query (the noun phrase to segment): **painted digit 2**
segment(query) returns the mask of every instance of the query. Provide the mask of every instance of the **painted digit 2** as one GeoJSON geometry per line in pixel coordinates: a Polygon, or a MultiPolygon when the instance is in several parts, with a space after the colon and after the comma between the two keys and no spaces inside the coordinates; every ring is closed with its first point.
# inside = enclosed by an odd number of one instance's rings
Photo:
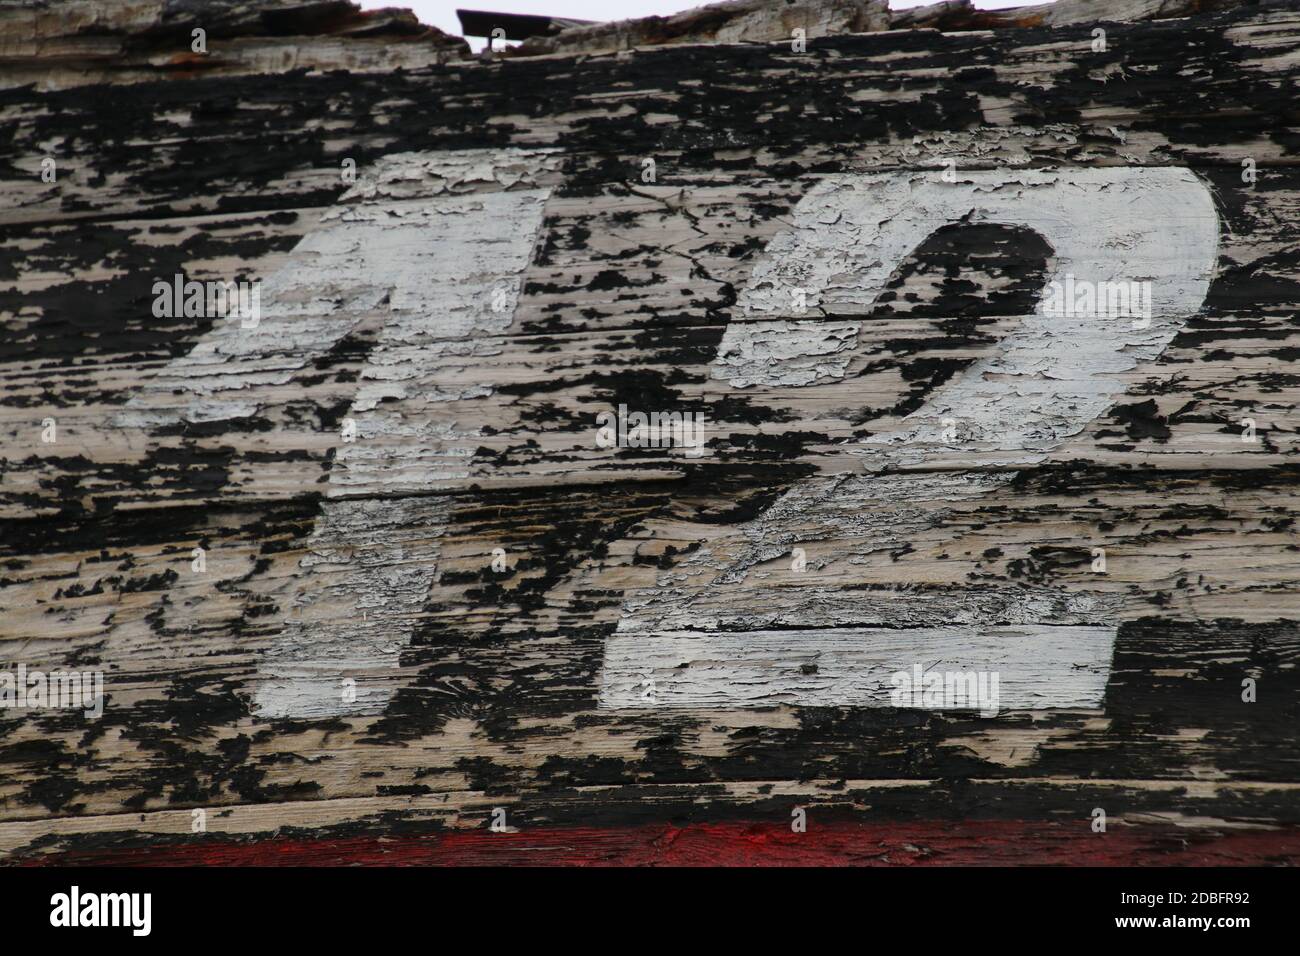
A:
{"type": "Polygon", "coordinates": [[[848,522],[863,536],[863,515],[885,511],[888,519],[865,529],[879,548],[897,547],[943,518],[943,503],[979,498],[1010,480],[995,467],[1039,462],[1101,413],[1123,392],[1120,374],[1159,356],[1186,319],[1201,308],[1217,261],[1219,222],[1210,191],[1191,171],[1177,167],[966,172],[955,185],[927,173],[897,172],[825,178],[797,204],[791,229],[775,237],[752,272],[713,365],[713,377],[734,387],[809,385],[808,363],[791,344],[814,321],[789,317],[792,290],[800,290],[811,312],[865,313],[904,258],[938,228],[959,221],[1028,227],[1055,250],[1045,288],[1087,281],[1100,290],[1149,282],[1150,320],[1120,313],[1098,297],[1089,312],[1057,308],[1047,295],[991,355],[940,389],[895,432],[875,436],[847,452],[862,457],[865,474],[805,479],[742,530],[744,543],[723,554],[704,547],[643,592],[628,595],[617,632],[607,641],[598,700],[604,708],[739,708],[778,704],[881,707],[893,704],[891,674],[915,668],[999,674],[1002,709],[1097,707],[1103,698],[1117,628],[1114,603],[1097,594],[1067,594],[1030,588],[913,589],[889,594],[815,586],[816,576],[787,574],[790,551],[801,542],[834,538],[848,522]],[[759,568],[779,557],[786,561],[780,573],[759,568]]]}

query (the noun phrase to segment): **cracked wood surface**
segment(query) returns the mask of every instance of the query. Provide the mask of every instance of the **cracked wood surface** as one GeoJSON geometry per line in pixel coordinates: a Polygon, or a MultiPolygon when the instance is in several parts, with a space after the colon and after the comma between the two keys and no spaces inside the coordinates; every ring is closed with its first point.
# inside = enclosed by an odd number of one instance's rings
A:
{"type": "MultiPolygon", "coordinates": [[[[1166,22],[1108,26],[1108,51],[1093,54],[1087,29],[869,35],[815,40],[803,59],[784,44],[442,65],[396,74],[233,76],[139,85],[0,92],[0,197],[1,645],[5,662],[104,670],[109,702],[98,722],[74,712],[0,711],[0,851],[20,860],[55,852],[239,840],[273,833],[338,837],[486,827],[496,806],[519,828],[788,818],[793,805],[819,820],[1050,820],[1044,855],[1104,806],[1116,831],[1168,828],[1200,841],[1300,827],[1296,418],[1300,249],[1295,93],[1300,14],[1266,6],[1166,22]],[[874,308],[789,321],[811,373],[797,383],[718,378],[740,291],[803,197],[830,177],[887,171],[938,178],[948,157],[968,171],[1184,167],[1210,190],[1222,227],[1206,300],[1157,357],[1122,372],[1116,401],[1039,462],[931,464],[885,488],[867,481],[847,446],[892,430],[1021,325],[1050,271],[1054,249],[1030,229],[986,221],[938,230],[904,257],[874,308]],[[978,624],[1014,627],[1044,619],[1117,628],[1101,705],[980,714],[836,706],[613,709],[598,706],[607,645],[627,620],[707,627],[719,641],[744,632],[978,624]],[[456,214],[436,237],[464,243],[468,209],[532,196],[541,204],[536,243],[505,312],[483,311],[455,336],[421,318],[450,267],[409,268],[374,243],[410,215],[456,214]],[[151,286],[179,272],[197,279],[263,278],[276,362],[210,320],[153,317],[151,286]],[[367,671],[374,709],[259,710],[258,688],[306,660],[343,662],[372,633],[383,651],[367,671]],[[706,412],[709,455],[596,447],[594,414],[616,405],[706,412]],[[456,477],[420,457],[440,446],[408,437],[439,422],[475,434],[456,477]],[[228,338],[229,380],[195,360],[228,338]],[[209,833],[190,834],[191,807],[208,807],[209,833]],[[338,439],[347,417],[363,419],[358,443],[338,439]],[[41,183],[40,158],[57,159],[58,183],[41,183]],[[806,550],[807,571],[791,574],[789,548],[806,550]],[[41,444],[42,419],[53,416],[59,443],[41,444]],[[1258,681],[1258,702],[1240,702],[1244,677],[1258,681]],[[1257,161],[1259,183],[1243,183],[1241,159],[1257,161]],[[340,182],[343,158],[356,160],[358,183],[340,182]],[[209,386],[239,385],[217,410],[209,386]],[[657,183],[640,181],[645,156],[657,159],[657,183]],[[1107,550],[1107,574],[1090,571],[1095,547],[1107,550]],[[1241,441],[1242,418],[1257,421],[1258,442],[1241,441]],[[206,549],[206,572],[190,570],[194,547],[206,549]]],[[[1142,852],[1172,859],[1177,841],[1160,837],[1142,852]]],[[[1262,861],[1258,846],[1227,861],[1262,861]]]]}
{"type": "Polygon", "coordinates": [[[89,84],[146,82],[163,78],[271,74],[297,70],[388,71],[462,59],[470,55],[467,42],[421,24],[409,10],[387,9],[366,12],[345,0],[136,0],[7,0],[0,4],[0,89],[33,84],[44,90],[89,84]],[[204,44],[196,50],[194,30],[204,30],[204,44]]]}

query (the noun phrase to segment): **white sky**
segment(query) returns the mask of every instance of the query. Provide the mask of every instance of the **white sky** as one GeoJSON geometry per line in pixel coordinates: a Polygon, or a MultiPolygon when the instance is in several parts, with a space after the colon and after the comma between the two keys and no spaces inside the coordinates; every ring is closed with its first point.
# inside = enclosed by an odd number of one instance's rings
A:
{"type": "MultiPolygon", "coordinates": [[[[456,8],[507,13],[527,13],[592,20],[607,21],[654,15],[666,15],[697,7],[714,0],[357,0],[363,9],[378,9],[386,6],[412,9],[422,22],[454,35],[460,35],[460,25],[455,13],[456,8]]],[[[1034,4],[1035,0],[974,0],[974,6],[981,9],[993,9],[1034,4]]],[[[935,0],[890,0],[890,7],[896,9],[927,5],[935,0]]],[[[483,42],[471,40],[471,46],[477,51],[483,42]]]]}

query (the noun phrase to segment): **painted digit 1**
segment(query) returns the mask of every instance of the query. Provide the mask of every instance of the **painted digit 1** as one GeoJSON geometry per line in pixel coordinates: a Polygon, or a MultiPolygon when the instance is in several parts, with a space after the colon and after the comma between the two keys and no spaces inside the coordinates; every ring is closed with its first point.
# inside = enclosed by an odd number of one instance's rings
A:
{"type": "Polygon", "coordinates": [[[521,280],[540,231],[550,187],[501,189],[499,182],[553,173],[559,161],[554,150],[491,149],[389,155],[366,171],[295,247],[287,264],[262,283],[262,317],[254,329],[219,321],[189,352],[168,364],[129,401],[115,422],[119,427],[148,429],[182,423],[243,419],[279,402],[316,359],[363,325],[377,326],[377,335],[338,440],[324,499],[296,573],[278,600],[285,613],[261,658],[254,691],[254,709],[265,719],[381,714],[391,695],[400,659],[436,572],[448,504],[445,497],[422,495],[435,479],[447,477],[448,461],[436,451],[439,437],[422,425],[421,403],[438,394],[445,354],[477,339],[507,330],[513,321],[521,280]],[[463,180],[488,188],[459,195],[436,185],[463,180]]]}

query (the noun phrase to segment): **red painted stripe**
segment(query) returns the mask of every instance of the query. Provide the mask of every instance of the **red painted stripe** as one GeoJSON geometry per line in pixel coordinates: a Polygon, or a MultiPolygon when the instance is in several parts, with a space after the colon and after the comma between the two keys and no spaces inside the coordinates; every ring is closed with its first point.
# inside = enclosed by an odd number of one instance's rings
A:
{"type": "Polygon", "coordinates": [[[20,865],[219,866],[359,866],[525,865],[618,866],[1007,865],[1139,866],[1144,865],[1300,865],[1300,826],[1264,831],[1205,831],[1166,826],[1114,827],[1106,834],[1092,834],[1088,822],[988,821],[888,823],[818,822],[813,817],[805,834],[792,833],[787,825],[737,822],[597,828],[548,828],[501,834],[483,830],[445,832],[421,836],[304,839],[274,838],[231,843],[213,835],[191,843],[54,854],[25,860],[20,865]]]}

